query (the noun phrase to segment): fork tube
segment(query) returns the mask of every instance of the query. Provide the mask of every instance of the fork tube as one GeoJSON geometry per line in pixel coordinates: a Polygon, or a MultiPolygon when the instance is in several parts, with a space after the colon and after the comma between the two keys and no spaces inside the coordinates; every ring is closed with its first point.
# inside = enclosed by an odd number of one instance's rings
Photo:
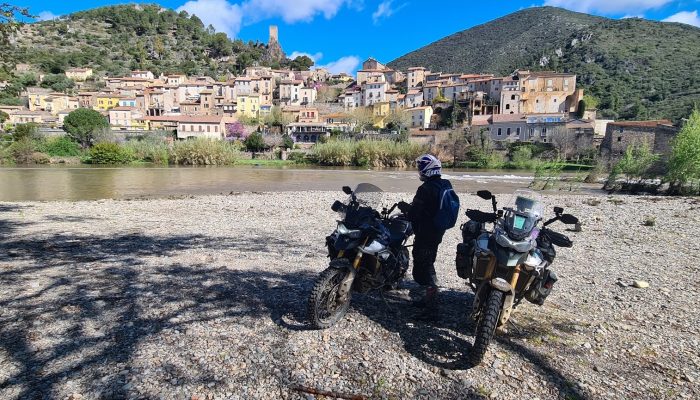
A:
{"type": "Polygon", "coordinates": [[[518,263],[515,268],[512,276],[511,283],[511,287],[515,290],[517,282],[518,282],[520,271],[521,273],[521,267],[518,263]]]}
{"type": "MultiPolygon", "coordinates": [[[[358,251],[354,261],[353,264],[354,269],[357,270],[359,267],[361,260],[363,256],[363,252],[358,249],[358,251]]],[[[367,242],[369,238],[366,238],[364,242],[362,246],[362,247],[366,246],[367,242]]]]}

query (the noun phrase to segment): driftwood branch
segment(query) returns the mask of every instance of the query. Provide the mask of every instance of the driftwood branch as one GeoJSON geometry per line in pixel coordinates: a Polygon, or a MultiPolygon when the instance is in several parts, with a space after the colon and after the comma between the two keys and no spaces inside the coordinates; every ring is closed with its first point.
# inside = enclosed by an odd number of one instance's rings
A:
{"type": "Polygon", "coordinates": [[[293,390],[314,395],[324,396],[333,398],[337,398],[351,400],[367,400],[368,398],[363,395],[356,395],[339,393],[327,391],[320,390],[308,387],[300,386],[294,386],[293,390]]]}

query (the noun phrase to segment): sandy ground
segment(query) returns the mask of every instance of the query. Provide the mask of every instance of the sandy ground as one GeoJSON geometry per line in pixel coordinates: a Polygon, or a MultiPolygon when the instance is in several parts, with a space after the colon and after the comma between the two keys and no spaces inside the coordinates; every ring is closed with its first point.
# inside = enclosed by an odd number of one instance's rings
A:
{"type": "MultiPolygon", "coordinates": [[[[546,196],[547,209],[559,204],[583,220],[583,232],[569,234],[575,242],[573,249],[561,249],[554,267],[561,279],[544,307],[524,303],[514,314],[515,325],[498,335],[482,366],[468,369],[465,361],[473,340],[473,325],[467,320],[472,294],[454,271],[454,253],[460,236],[457,228],[447,233],[438,257],[442,315],[436,323],[415,322],[408,298],[411,281],[384,301],[378,294],[356,295],[347,318],[326,331],[308,330],[305,307],[314,278],[326,267],[324,237],[333,230],[336,217],[329,208],[340,192],[284,192],[134,201],[0,203],[0,399],[99,399],[128,398],[161,399],[313,398],[295,389],[299,386],[373,398],[529,398],[604,399],[700,397],[699,314],[695,306],[700,280],[700,200],[679,198],[567,196],[546,196]],[[635,279],[650,282],[646,290],[629,286],[635,279]],[[645,226],[644,221],[654,219],[654,226],[645,226]]],[[[465,194],[462,207],[488,209],[487,202],[465,194]]],[[[411,195],[388,194],[387,204],[411,195]]]]}

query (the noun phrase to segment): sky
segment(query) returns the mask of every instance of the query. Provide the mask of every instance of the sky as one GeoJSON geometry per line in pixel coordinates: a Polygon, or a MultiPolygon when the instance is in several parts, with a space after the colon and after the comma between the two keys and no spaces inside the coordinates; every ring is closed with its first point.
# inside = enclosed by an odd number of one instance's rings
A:
{"type": "Polygon", "coordinates": [[[195,14],[206,24],[212,24],[217,31],[226,33],[230,38],[268,42],[268,25],[278,25],[281,46],[290,58],[304,53],[314,59],[317,66],[326,66],[333,72],[354,72],[363,60],[371,56],[385,64],[407,53],[454,33],[529,7],[549,5],[612,18],[638,17],[661,21],[680,22],[700,27],[700,0],[500,0],[486,1],[464,0],[186,0],[133,0],[129,1],[99,0],[86,1],[19,0],[12,3],[29,8],[31,13],[42,19],[50,19],[73,12],[112,4],[135,3],[158,3],[162,6],[195,14]]]}

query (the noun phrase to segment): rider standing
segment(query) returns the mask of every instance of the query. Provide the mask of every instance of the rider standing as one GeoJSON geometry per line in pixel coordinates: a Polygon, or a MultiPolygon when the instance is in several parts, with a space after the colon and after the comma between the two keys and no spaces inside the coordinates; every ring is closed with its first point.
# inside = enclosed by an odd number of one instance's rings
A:
{"type": "Polygon", "coordinates": [[[435,157],[429,154],[425,154],[416,160],[420,179],[424,183],[418,188],[412,203],[400,202],[398,207],[413,225],[415,236],[412,254],[414,263],[412,274],[415,281],[421,286],[422,296],[416,305],[425,309],[419,317],[432,319],[437,318],[438,308],[438,286],[434,264],[436,259],[438,248],[446,230],[435,226],[435,218],[440,210],[445,191],[452,191],[451,182],[441,178],[441,162],[435,157]]]}

